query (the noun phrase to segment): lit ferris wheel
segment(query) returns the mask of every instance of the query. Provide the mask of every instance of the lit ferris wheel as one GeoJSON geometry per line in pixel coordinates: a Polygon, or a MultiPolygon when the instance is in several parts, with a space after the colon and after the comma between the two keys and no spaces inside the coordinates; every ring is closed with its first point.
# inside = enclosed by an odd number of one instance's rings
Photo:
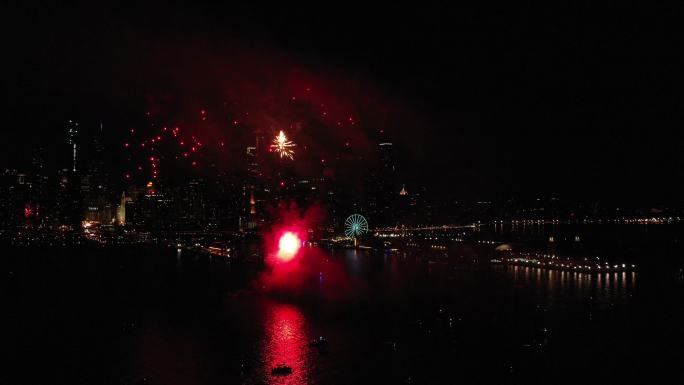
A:
{"type": "Polygon", "coordinates": [[[359,236],[368,232],[368,223],[366,219],[362,215],[358,214],[351,214],[345,221],[345,236],[351,238],[355,238],[359,236]]]}

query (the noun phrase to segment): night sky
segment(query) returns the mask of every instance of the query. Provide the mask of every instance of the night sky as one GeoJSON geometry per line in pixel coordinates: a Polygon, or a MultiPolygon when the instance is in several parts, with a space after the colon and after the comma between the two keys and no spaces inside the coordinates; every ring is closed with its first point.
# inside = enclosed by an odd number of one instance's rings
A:
{"type": "Polygon", "coordinates": [[[271,128],[292,120],[304,123],[297,139],[315,149],[316,156],[338,152],[350,140],[353,150],[370,158],[378,140],[385,139],[395,142],[402,172],[409,183],[427,185],[434,193],[461,199],[556,196],[563,198],[652,205],[682,203],[682,107],[682,10],[675,2],[655,8],[634,9],[617,2],[611,7],[573,2],[546,8],[524,4],[468,6],[441,5],[356,5],[345,2],[312,6],[273,5],[183,5],[155,4],[80,8],[37,4],[2,6],[3,139],[0,166],[23,167],[37,141],[56,153],[55,142],[64,140],[63,127],[65,119],[78,119],[88,131],[104,121],[113,159],[119,155],[120,138],[148,112],[174,123],[192,127],[200,109],[206,108],[213,121],[204,128],[208,137],[224,137],[236,151],[224,157],[240,156],[254,127],[271,128]],[[314,107],[323,104],[342,119],[352,115],[357,125],[335,129],[335,123],[325,124],[314,107]],[[228,125],[227,117],[251,110],[251,120],[239,128],[228,125]],[[291,96],[297,97],[295,108],[286,103],[291,96]]]}

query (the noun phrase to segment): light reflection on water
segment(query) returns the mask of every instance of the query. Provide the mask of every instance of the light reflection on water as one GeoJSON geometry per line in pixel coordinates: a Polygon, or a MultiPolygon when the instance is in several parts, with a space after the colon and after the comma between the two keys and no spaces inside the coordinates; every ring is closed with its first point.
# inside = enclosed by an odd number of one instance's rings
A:
{"type": "Polygon", "coordinates": [[[308,328],[305,317],[299,309],[292,305],[273,302],[272,306],[266,306],[267,314],[265,315],[263,328],[264,336],[261,349],[262,365],[262,377],[272,384],[307,384],[310,376],[309,356],[311,353],[308,347],[308,328]],[[292,373],[285,376],[276,376],[271,373],[272,368],[280,365],[285,365],[292,368],[292,373]]]}
{"type": "Polygon", "coordinates": [[[634,293],[636,286],[637,272],[617,272],[591,273],[549,270],[540,268],[521,266],[497,266],[493,269],[500,273],[508,274],[513,279],[513,283],[519,285],[532,285],[538,293],[545,293],[549,300],[564,298],[568,296],[588,296],[602,300],[610,301],[623,298],[634,293]]]}

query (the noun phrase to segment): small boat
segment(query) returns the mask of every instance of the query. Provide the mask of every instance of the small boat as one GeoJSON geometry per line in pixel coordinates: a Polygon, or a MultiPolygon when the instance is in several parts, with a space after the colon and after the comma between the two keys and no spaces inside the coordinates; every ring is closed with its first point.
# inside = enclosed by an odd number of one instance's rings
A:
{"type": "Polygon", "coordinates": [[[326,347],[328,346],[328,342],[326,338],[322,336],[319,337],[314,339],[310,341],[309,345],[313,347],[317,347],[319,348],[326,347]]]}
{"type": "Polygon", "coordinates": [[[319,337],[310,341],[309,346],[313,348],[317,348],[320,353],[327,353],[328,346],[328,342],[326,338],[322,336],[319,337]]]}
{"type": "Polygon", "coordinates": [[[292,373],[292,368],[283,364],[273,367],[271,373],[271,374],[277,376],[286,376],[292,373]]]}

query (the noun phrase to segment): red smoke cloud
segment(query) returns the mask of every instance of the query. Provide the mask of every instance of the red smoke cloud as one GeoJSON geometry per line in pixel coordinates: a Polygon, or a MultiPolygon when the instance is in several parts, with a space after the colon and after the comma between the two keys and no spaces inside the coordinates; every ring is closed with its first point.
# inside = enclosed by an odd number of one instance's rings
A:
{"type": "Polygon", "coordinates": [[[315,246],[307,242],[307,237],[322,219],[320,207],[314,206],[302,211],[293,204],[280,206],[276,211],[274,225],[263,233],[265,257],[267,268],[258,281],[259,286],[266,291],[281,294],[293,293],[300,294],[318,290],[328,296],[342,292],[346,278],[341,265],[315,246]],[[289,233],[304,243],[291,257],[283,258],[281,244],[282,236],[289,233]],[[322,291],[323,284],[328,290],[322,291]]]}
{"type": "MultiPolygon", "coordinates": [[[[376,145],[395,127],[406,126],[408,109],[386,95],[362,77],[346,75],[334,70],[319,68],[277,50],[247,47],[232,42],[220,47],[197,42],[177,43],[141,47],[140,58],[132,65],[122,65],[114,79],[140,78],[145,87],[134,92],[135,83],[117,82],[112,88],[127,87],[112,94],[125,98],[127,105],[138,96],[140,106],[145,106],[143,122],[132,124],[141,131],[140,138],[157,135],[162,127],[180,127],[180,136],[187,140],[193,134],[204,146],[196,156],[176,145],[158,166],[160,175],[168,174],[170,165],[177,160],[187,169],[201,169],[212,164],[229,169],[241,168],[245,147],[255,145],[255,133],[259,132],[266,139],[261,145],[266,147],[279,130],[284,130],[297,145],[295,159],[291,164],[296,172],[304,174],[320,173],[324,165],[326,175],[336,178],[357,168],[354,164],[376,158],[376,145]],[[192,156],[198,157],[194,168],[188,167],[192,156]]],[[[138,164],[134,163],[126,172],[135,175],[138,164]]],[[[148,142],[144,148],[135,147],[135,151],[150,151],[148,142]]],[[[121,139],[124,147],[131,140],[126,137],[121,139]]],[[[161,146],[156,146],[155,151],[160,151],[161,146]]]]}

